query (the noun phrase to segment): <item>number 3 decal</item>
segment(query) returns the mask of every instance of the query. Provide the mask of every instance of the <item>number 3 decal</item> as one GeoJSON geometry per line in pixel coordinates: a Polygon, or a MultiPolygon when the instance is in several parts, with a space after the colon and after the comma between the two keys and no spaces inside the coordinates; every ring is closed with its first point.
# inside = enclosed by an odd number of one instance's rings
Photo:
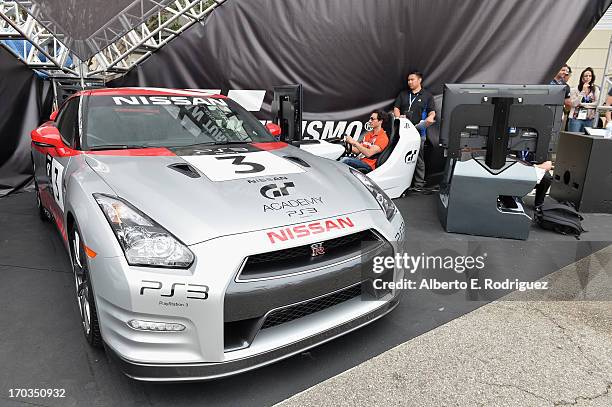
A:
{"type": "Polygon", "coordinates": [[[183,159],[205,174],[211,181],[226,181],[252,177],[253,176],[262,176],[299,173],[304,172],[304,170],[289,160],[266,151],[259,151],[246,154],[238,153],[220,156],[206,155],[182,156],[183,159]]]}
{"type": "Polygon", "coordinates": [[[62,185],[63,185],[64,166],[55,159],[48,155],[47,154],[46,162],[47,170],[47,174],[49,178],[51,192],[57,204],[63,213],[64,210],[64,201],[62,185]]]}
{"type": "Polygon", "coordinates": [[[261,172],[265,170],[265,166],[261,164],[253,162],[244,161],[245,156],[241,155],[234,155],[231,156],[216,157],[217,160],[224,160],[231,159],[233,165],[240,165],[249,166],[252,168],[249,170],[235,170],[235,173],[240,174],[245,174],[256,173],[261,172]]]}

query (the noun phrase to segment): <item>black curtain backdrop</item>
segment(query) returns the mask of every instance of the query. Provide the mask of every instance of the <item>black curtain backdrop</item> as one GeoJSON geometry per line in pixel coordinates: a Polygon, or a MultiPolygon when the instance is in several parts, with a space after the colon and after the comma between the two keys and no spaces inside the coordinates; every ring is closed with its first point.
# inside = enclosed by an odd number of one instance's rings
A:
{"type": "Polygon", "coordinates": [[[435,94],[441,93],[443,83],[464,82],[513,83],[547,83],[578,46],[609,6],[611,0],[576,1],[572,0],[463,0],[459,1],[437,0],[230,0],[214,11],[204,23],[194,26],[124,77],[114,82],[112,86],[158,86],[184,88],[265,89],[269,91],[263,109],[269,110],[272,86],[291,83],[302,83],[304,87],[304,120],[349,120],[363,117],[378,108],[389,108],[398,92],[405,87],[405,75],[409,69],[418,69],[424,73],[426,87],[435,94]]]}
{"type": "MultiPolygon", "coordinates": [[[[307,128],[306,137],[330,135],[321,129],[331,122],[363,121],[373,109],[389,109],[398,92],[405,88],[405,74],[413,68],[425,74],[424,86],[437,95],[438,113],[441,106],[439,95],[444,83],[458,82],[513,83],[547,83],[578,46],[609,6],[612,0],[538,0],[460,0],[230,0],[215,10],[202,24],[196,24],[124,77],[112,82],[109,86],[148,86],[221,89],[226,95],[229,89],[251,89],[268,90],[258,117],[268,120],[273,86],[294,83],[304,84],[304,120],[312,124],[318,121],[320,126],[307,128]]],[[[32,74],[0,48],[0,135],[4,142],[0,159],[0,196],[27,182],[29,174],[29,132],[49,111],[40,112],[39,101],[46,94],[32,74]]],[[[432,146],[437,146],[437,129],[435,125],[427,132],[432,146]]],[[[429,168],[439,172],[441,163],[437,162],[429,168]]],[[[429,153],[440,157],[434,147],[429,153]]]]}
{"type": "Polygon", "coordinates": [[[4,48],[0,47],[0,146],[0,197],[16,191],[30,183],[32,176],[30,145],[30,131],[36,127],[43,119],[44,114],[48,117],[51,108],[48,95],[50,87],[48,82],[44,82],[37,77],[33,71],[20,62],[4,48]]]}

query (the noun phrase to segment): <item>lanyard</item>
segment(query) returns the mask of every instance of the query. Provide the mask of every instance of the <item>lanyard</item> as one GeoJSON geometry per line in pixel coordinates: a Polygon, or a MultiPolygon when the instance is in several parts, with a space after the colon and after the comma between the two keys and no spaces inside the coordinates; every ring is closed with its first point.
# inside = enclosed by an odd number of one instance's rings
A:
{"type": "Polygon", "coordinates": [[[411,94],[409,94],[409,111],[411,111],[411,108],[413,103],[417,98],[420,92],[416,94],[412,97],[413,96],[411,92],[411,94]]]}

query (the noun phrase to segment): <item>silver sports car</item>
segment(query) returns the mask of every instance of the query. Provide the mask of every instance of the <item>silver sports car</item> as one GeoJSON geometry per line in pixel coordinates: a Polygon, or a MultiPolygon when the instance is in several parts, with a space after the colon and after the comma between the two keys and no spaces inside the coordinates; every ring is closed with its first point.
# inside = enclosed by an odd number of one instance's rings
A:
{"type": "MultiPolygon", "coordinates": [[[[365,176],[336,161],[321,158],[279,141],[254,117],[230,99],[192,91],[143,88],[86,90],[71,96],[49,121],[31,132],[37,202],[42,217],[54,220],[71,258],[81,320],[87,341],[94,346],[103,346],[128,376],[141,380],[168,381],[209,379],[238,373],[283,359],[363,326],[390,312],[399,300],[397,291],[371,291],[372,270],[364,266],[376,256],[393,256],[404,233],[403,219],[392,201],[365,176]]],[[[386,278],[398,282],[403,276],[393,269],[386,278]]]]}

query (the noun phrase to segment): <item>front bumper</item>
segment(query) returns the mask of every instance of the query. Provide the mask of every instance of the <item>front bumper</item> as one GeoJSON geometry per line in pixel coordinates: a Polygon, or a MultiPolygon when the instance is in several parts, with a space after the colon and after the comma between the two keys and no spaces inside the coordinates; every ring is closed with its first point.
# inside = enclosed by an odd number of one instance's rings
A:
{"type": "Polygon", "coordinates": [[[399,297],[395,296],[372,311],[362,315],[342,324],[289,344],[285,346],[262,353],[226,362],[214,363],[157,364],[149,364],[130,361],[120,356],[110,346],[106,347],[107,353],[127,376],[137,380],[148,381],[161,381],[168,382],[208,380],[225,377],[255,369],[289,357],[332,340],[368,324],[382,317],[393,310],[399,304],[399,297]]]}

